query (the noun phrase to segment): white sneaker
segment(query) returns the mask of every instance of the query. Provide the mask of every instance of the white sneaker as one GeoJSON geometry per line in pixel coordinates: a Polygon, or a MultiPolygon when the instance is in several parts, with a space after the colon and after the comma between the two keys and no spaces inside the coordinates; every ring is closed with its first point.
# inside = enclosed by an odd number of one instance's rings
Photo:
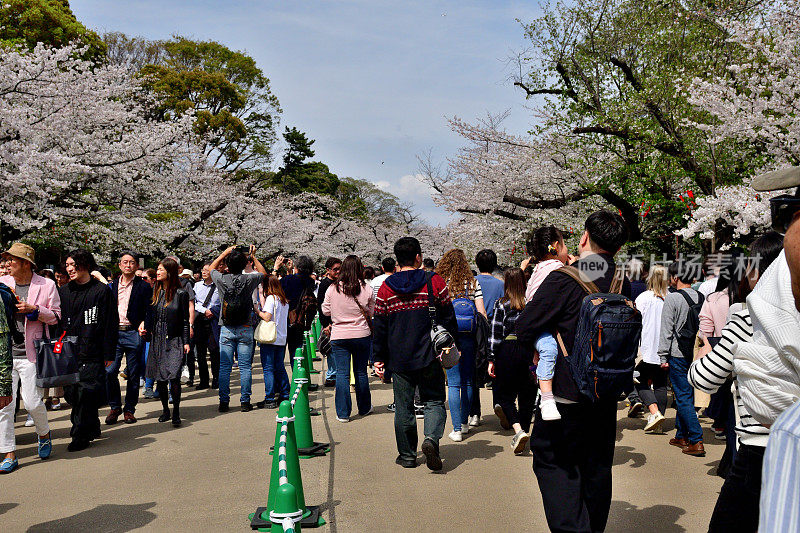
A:
{"type": "Polygon", "coordinates": [[[28,413],[26,421],[24,425],[26,427],[31,427],[35,425],[35,423],[31,415],[29,414],[28,413]]]}
{"type": "Polygon", "coordinates": [[[471,427],[477,427],[481,425],[481,419],[479,415],[473,415],[468,418],[468,426],[471,427]]]}
{"type": "Polygon", "coordinates": [[[513,453],[516,455],[523,454],[525,447],[529,440],[529,435],[523,431],[521,431],[512,438],[511,445],[513,453]]]}
{"type": "Polygon", "coordinates": [[[462,424],[462,427],[461,432],[462,436],[468,434],[470,429],[468,424],[462,424]]]}
{"type": "Polygon", "coordinates": [[[658,413],[648,415],[647,422],[645,426],[644,431],[648,433],[660,433],[662,423],[665,418],[660,412],[656,412],[658,413]]]}
{"type": "Polygon", "coordinates": [[[542,400],[540,404],[540,409],[541,415],[543,420],[547,421],[560,420],[561,416],[557,408],[555,400],[542,400]]]}
{"type": "Polygon", "coordinates": [[[341,418],[337,417],[337,420],[342,423],[347,423],[351,420],[348,418],[341,418]]]}
{"type": "Polygon", "coordinates": [[[453,431],[448,435],[451,440],[455,442],[460,442],[463,440],[462,437],[462,432],[453,431]]]}

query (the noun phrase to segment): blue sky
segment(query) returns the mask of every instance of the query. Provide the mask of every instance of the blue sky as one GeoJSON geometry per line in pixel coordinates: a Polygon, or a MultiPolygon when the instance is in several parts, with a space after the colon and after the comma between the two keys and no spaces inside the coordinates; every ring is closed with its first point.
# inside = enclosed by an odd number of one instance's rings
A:
{"type": "Polygon", "coordinates": [[[431,223],[447,223],[449,216],[433,204],[428,190],[413,177],[417,170],[416,156],[430,148],[439,159],[454,154],[462,143],[447,127],[446,117],[457,116],[468,119],[509,109],[511,113],[505,124],[508,131],[523,132],[530,128],[531,116],[524,107],[524,97],[507,79],[510,73],[504,61],[514,51],[525,47],[523,31],[516,19],[531,20],[539,11],[537,2],[478,2],[468,1],[388,2],[364,0],[312,2],[286,1],[71,0],[70,5],[80,21],[98,31],[116,31],[162,40],[176,33],[198,39],[212,39],[252,55],[269,78],[283,110],[281,131],[284,125],[296,126],[315,140],[316,160],[325,161],[336,175],[368,179],[405,200],[415,203],[418,212],[431,223]]]}

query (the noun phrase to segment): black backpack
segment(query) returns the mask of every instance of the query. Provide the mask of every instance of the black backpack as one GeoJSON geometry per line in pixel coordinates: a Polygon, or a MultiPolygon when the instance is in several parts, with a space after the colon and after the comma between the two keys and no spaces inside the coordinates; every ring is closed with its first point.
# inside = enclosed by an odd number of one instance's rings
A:
{"type": "Polygon", "coordinates": [[[697,292],[699,301],[695,304],[684,290],[678,290],[677,292],[682,295],[689,307],[689,312],[685,323],[681,329],[675,331],[675,340],[677,341],[679,350],[685,359],[692,361],[694,357],[694,348],[700,323],[699,314],[702,308],[704,301],[703,293],[697,292]]]}
{"type": "Polygon", "coordinates": [[[568,275],[577,281],[587,294],[582,301],[577,324],[573,353],[568,355],[559,332],[557,339],[564,355],[572,377],[582,395],[594,402],[601,399],[618,398],[622,392],[631,390],[633,373],[642,330],[641,314],[630,299],[620,294],[623,282],[623,273],[617,267],[609,293],[601,293],[596,285],[583,279],[579,270],[573,267],[566,266],[557,270],[568,275]]]}
{"type": "Polygon", "coordinates": [[[253,307],[252,293],[246,290],[247,286],[244,275],[233,275],[231,278],[230,286],[222,291],[222,297],[221,316],[223,324],[228,327],[235,327],[245,325],[250,323],[253,307]]]}

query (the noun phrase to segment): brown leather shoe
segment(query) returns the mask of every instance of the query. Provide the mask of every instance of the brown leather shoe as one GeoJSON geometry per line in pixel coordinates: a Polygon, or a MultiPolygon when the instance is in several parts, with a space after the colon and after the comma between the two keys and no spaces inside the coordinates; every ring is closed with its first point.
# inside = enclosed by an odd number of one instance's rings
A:
{"type": "Polygon", "coordinates": [[[689,455],[701,457],[705,456],[704,446],[702,441],[698,441],[697,443],[689,445],[682,450],[682,453],[689,455]]]}
{"type": "Polygon", "coordinates": [[[137,422],[137,420],[134,415],[133,413],[125,412],[124,413],[124,422],[127,424],[132,424],[137,422]]]}
{"type": "Polygon", "coordinates": [[[678,447],[682,448],[682,449],[687,447],[689,445],[688,441],[684,438],[676,439],[678,438],[672,438],[669,440],[669,444],[678,447]]]}
{"type": "Polygon", "coordinates": [[[112,409],[105,419],[105,423],[108,425],[112,425],[116,423],[117,422],[119,417],[122,413],[122,409],[112,409]]]}

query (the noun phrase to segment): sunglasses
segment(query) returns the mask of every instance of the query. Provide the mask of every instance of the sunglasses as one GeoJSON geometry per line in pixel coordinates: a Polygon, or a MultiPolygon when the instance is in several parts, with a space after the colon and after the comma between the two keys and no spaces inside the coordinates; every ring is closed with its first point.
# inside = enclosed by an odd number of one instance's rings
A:
{"type": "Polygon", "coordinates": [[[770,199],[770,206],[772,222],[772,228],[779,233],[786,233],[786,232],[796,216],[800,211],[800,197],[786,194],[778,196],[770,199]]]}

